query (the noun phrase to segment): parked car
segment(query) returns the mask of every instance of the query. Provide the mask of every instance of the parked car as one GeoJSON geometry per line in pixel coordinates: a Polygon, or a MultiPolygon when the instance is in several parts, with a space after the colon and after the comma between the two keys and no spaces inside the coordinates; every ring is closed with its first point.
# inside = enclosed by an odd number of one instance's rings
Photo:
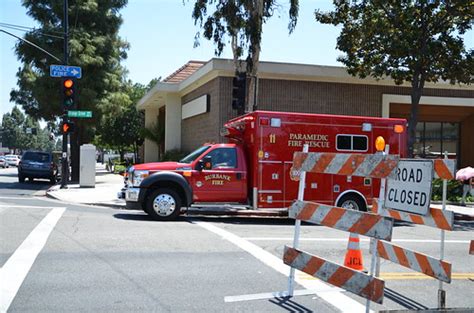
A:
{"type": "Polygon", "coordinates": [[[8,165],[11,166],[18,166],[20,159],[21,158],[17,155],[5,155],[5,159],[8,165]]]}
{"type": "Polygon", "coordinates": [[[19,164],[18,169],[18,178],[20,183],[24,182],[26,177],[30,179],[28,180],[33,180],[35,178],[42,178],[49,179],[52,184],[56,183],[57,179],[58,167],[56,162],[54,161],[53,154],[49,152],[31,151],[26,151],[23,155],[19,164]]]}
{"type": "Polygon", "coordinates": [[[6,161],[4,156],[0,156],[0,167],[4,168],[8,168],[9,166],[6,161]]]}

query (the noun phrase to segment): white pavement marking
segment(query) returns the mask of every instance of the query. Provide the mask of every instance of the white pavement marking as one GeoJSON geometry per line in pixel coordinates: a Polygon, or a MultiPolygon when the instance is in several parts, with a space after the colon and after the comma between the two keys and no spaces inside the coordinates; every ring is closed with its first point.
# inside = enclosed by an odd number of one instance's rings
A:
{"type": "Polygon", "coordinates": [[[46,209],[50,209],[53,207],[49,206],[43,206],[25,205],[12,205],[0,204],[0,208],[8,209],[9,208],[33,208],[46,209]]]}
{"type": "MultiPolygon", "coordinates": [[[[285,297],[289,296],[289,291],[282,291],[280,292],[271,292],[267,293],[253,294],[233,296],[226,296],[224,299],[225,302],[235,302],[255,300],[261,300],[274,298],[285,297]]],[[[322,290],[317,291],[307,290],[295,290],[293,294],[295,296],[308,295],[315,294],[321,292],[334,292],[333,288],[329,288],[326,291],[322,290]]]]}
{"type": "Polygon", "coordinates": [[[1,284],[0,289],[0,312],[6,312],[11,304],[28,273],[36,258],[44,246],[50,234],[61,217],[65,210],[65,208],[53,208],[49,214],[42,220],[7,261],[4,266],[0,270],[0,280],[1,284]]]}
{"type": "MultiPolygon", "coordinates": [[[[282,260],[254,244],[238,236],[220,228],[205,222],[195,221],[193,223],[220,236],[224,239],[229,241],[245,251],[249,253],[268,266],[288,277],[290,271],[290,267],[284,264],[282,260]]],[[[342,289],[328,285],[318,280],[304,280],[297,277],[296,276],[295,281],[302,286],[309,290],[313,291],[316,295],[336,308],[343,312],[366,312],[365,306],[353,299],[343,294],[342,293],[342,289]],[[328,292],[328,290],[332,290],[332,292],[328,292]]]]}
{"type": "Polygon", "coordinates": [[[1,197],[0,195],[0,201],[1,199],[10,200],[30,200],[34,198],[35,197],[1,197]]]}
{"type": "MultiPolygon", "coordinates": [[[[294,238],[286,237],[243,237],[242,239],[253,241],[292,241],[294,238]]],[[[440,240],[436,239],[392,239],[391,242],[424,243],[440,243],[440,240]]],[[[330,242],[347,242],[349,239],[339,238],[300,238],[299,241],[309,241],[330,242]]],[[[462,244],[469,243],[471,240],[445,240],[446,243],[458,243],[462,244]]],[[[370,240],[365,238],[361,238],[360,241],[369,242],[370,240]]]]}

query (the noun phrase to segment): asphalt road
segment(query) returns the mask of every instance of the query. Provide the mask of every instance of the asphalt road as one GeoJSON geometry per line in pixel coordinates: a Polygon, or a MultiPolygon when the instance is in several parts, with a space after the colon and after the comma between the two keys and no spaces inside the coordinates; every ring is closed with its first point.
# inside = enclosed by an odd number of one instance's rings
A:
{"type": "MultiPolygon", "coordinates": [[[[1,287],[0,308],[9,312],[99,312],[129,312],[133,311],[178,312],[365,312],[365,299],[325,284],[305,274],[297,274],[296,290],[315,289],[318,293],[290,298],[269,298],[269,293],[287,290],[287,267],[283,266],[281,260],[284,244],[291,245],[295,222],[286,219],[185,216],[174,222],[154,222],[141,212],[63,203],[44,197],[45,190],[50,186],[48,180],[19,184],[16,178],[16,169],[0,169],[0,281],[1,287]]],[[[438,281],[386,261],[381,262],[381,276],[386,282],[384,305],[371,304],[372,310],[417,309],[437,307],[438,281]]],[[[468,243],[474,236],[473,222],[459,221],[455,231],[446,233],[445,259],[452,263],[452,283],[442,285],[447,293],[447,308],[474,308],[474,258],[468,254],[468,243]]],[[[348,234],[325,227],[305,224],[301,228],[300,248],[329,260],[342,263],[346,252],[348,234]]],[[[436,257],[440,254],[440,230],[406,224],[397,224],[393,233],[393,241],[402,246],[436,257]]],[[[369,242],[362,236],[361,247],[366,268],[370,267],[369,242]]]]}

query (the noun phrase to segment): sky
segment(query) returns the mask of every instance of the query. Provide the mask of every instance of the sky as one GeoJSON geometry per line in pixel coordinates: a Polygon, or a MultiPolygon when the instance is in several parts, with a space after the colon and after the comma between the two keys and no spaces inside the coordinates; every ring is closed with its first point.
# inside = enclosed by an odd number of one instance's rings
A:
{"type": "MultiPolygon", "coordinates": [[[[120,36],[131,44],[127,59],[122,64],[129,70],[128,78],[137,83],[148,84],[151,79],[159,77],[165,78],[190,60],[207,61],[214,57],[214,44],[202,38],[199,47],[193,48],[195,34],[200,30],[199,26],[194,24],[191,14],[194,0],[170,0],[128,0],[128,5],[120,12],[123,18],[123,23],[120,30],[120,36]]],[[[342,53],[335,49],[339,29],[333,26],[318,24],[314,18],[314,9],[332,10],[332,0],[300,0],[300,9],[298,23],[292,35],[288,34],[288,0],[280,0],[281,8],[263,27],[261,61],[267,61],[342,66],[336,59],[342,53]]],[[[9,101],[10,91],[16,87],[16,73],[21,65],[14,53],[14,45],[19,40],[0,31],[0,116],[11,111],[14,104],[9,101]]],[[[20,0],[0,0],[0,22],[30,27],[36,27],[35,21],[26,14],[26,9],[22,7],[20,0]]],[[[467,47],[473,48],[474,43],[473,32],[471,32],[465,43],[467,47]]],[[[232,58],[231,48],[227,46],[220,57],[232,58]]],[[[0,28],[21,37],[23,32],[1,27],[0,28]]]]}
{"type": "MultiPolygon", "coordinates": [[[[200,28],[194,22],[191,16],[193,4],[192,0],[170,0],[129,0],[127,6],[120,11],[124,20],[120,30],[120,36],[131,44],[127,60],[122,64],[129,70],[128,78],[137,83],[147,84],[154,78],[160,77],[165,78],[190,60],[207,61],[214,57],[215,46],[205,39],[201,39],[199,47],[193,48],[195,34],[200,28]]],[[[323,0],[300,0],[300,13],[296,30],[289,36],[288,31],[288,1],[281,0],[282,9],[264,25],[261,57],[261,61],[270,61],[327,65],[338,65],[336,59],[339,53],[335,49],[338,32],[335,27],[317,24],[312,14],[316,8],[330,9],[332,1],[323,0]]],[[[16,88],[16,73],[21,65],[14,53],[14,46],[19,40],[0,31],[0,116],[11,111],[14,104],[9,101],[11,90],[16,88]]],[[[35,21],[26,14],[26,9],[22,7],[20,0],[0,0],[0,22],[30,27],[36,27],[35,21]]],[[[22,38],[23,32],[7,28],[1,28],[22,38]]],[[[227,46],[221,57],[232,58],[231,49],[227,46]]]]}

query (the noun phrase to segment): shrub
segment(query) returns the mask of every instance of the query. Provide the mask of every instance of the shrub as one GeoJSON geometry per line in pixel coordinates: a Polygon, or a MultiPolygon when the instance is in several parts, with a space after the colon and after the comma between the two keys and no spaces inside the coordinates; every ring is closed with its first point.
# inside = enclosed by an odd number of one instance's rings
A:
{"type": "Polygon", "coordinates": [[[126,171],[126,167],[123,165],[116,164],[114,167],[114,173],[122,174],[126,171]]]}
{"type": "MultiPolygon", "coordinates": [[[[461,202],[463,190],[463,183],[459,181],[455,180],[449,180],[447,184],[447,201],[457,202],[461,202]]],[[[442,201],[443,183],[443,179],[434,179],[432,185],[432,201],[442,201]]],[[[468,193],[466,197],[466,202],[474,202],[474,197],[468,193]]]]}
{"type": "Polygon", "coordinates": [[[178,161],[187,155],[187,153],[176,149],[172,150],[170,150],[164,153],[164,154],[161,161],[178,161]]]}

